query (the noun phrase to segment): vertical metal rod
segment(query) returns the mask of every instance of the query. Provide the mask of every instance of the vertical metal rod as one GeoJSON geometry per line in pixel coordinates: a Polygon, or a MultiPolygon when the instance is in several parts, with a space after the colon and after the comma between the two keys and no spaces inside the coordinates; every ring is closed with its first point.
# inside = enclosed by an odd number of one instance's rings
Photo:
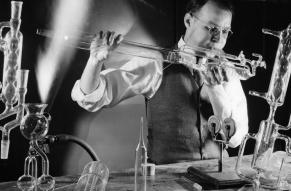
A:
{"type": "Polygon", "coordinates": [[[224,147],[223,143],[219,143],[220,149],[220,157],[218,161],[218,171],[221,172],[222,172],[222,168],[223,158],[223,147],[224,147]]]}

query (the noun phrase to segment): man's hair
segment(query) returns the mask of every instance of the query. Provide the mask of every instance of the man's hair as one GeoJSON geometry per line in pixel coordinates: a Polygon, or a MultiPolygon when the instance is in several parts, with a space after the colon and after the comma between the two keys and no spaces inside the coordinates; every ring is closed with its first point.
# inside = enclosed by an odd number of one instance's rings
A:
{"type": "Polygon", "coordinates": [[[234,10],[233,2],[232,4],[231,0],[189,0],[188,5],[187,3],[186,11],[194,13],[200,10],[206,3],[211,1],[212,2],[216,4],[219,8],[229,11],[233,14],[234,10]]]}

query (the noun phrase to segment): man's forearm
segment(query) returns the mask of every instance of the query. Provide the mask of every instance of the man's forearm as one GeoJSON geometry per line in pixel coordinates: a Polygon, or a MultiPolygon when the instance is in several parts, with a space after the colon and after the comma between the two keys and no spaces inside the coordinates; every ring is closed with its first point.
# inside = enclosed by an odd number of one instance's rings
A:
{"type": "Polygon", "coordinates": [[[100,74],[102,67],[103,64],[101,63],[97,63],[98,61],[92,57],[90,57],[82,74],[80,81],[80,87],[83,93],[85,94],[89,94],[93,92],[98,86],[100,82],[100,74]]]}

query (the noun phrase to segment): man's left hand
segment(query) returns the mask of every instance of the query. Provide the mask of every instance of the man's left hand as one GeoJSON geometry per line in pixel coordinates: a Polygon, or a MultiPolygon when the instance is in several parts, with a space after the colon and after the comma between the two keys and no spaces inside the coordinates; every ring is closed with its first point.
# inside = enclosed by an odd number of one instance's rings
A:
{"type": "Polygon", "coordinates": [[[206,84],[210,86],[219,85],[223,83],[224,82],[228,82],[229,80],[228,74],[227,73],[227,69],[224,67],[214,63],[208,62],[207,65],[206,71],[204,72],[202,72],[202,74],[204,78],[204,82],[206,82],[206,84]]]}

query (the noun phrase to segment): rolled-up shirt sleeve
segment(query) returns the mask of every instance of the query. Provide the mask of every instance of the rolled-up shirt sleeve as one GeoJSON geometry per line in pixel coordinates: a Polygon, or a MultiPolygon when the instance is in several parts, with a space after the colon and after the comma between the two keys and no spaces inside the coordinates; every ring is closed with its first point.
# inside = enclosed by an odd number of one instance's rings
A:
{"type": "Polygon", "coordinates": [[[80,87],[80,82],[81,81],[77,80],[73,88],[71,93],[72,99],[78,103],[82,107],[87,110],[92,112],[97,111],[103,107],[110,107],[115,105],[119,103],[123,100],[132,97],[136,95],[143,95],[148,98],[152,97],[160,86],[162,78],[162,63],[156,60],[147,59],[141,58],[134,58],[121,67],[122,68],[114,69],[112,68],[104,70],[100,73],[100,82],[96,90],[91,93],[86,95],[82,91],[80,87]]]}
{"type": "Polygon", "coordinates": [[[236,79],[235,79],[228,83],[225,87],[225,91],[228,96],[228,99],[226,99],[229,103],[229,105],[228,105],[231,109],[231,116],[230,116],[235,122],[236,131],[234,135],[230,138],[229,142],[229,146],[233,148],[234,148],[240,145],[243,139],[248,132],[249,127],[248,126],[248,120],[247,103],[245,95],[243,89],[241,85],[240,80],[236,79]]]}
{"type": "Polygon", "coordinates": [[[240,81],[236,80],[238,81],[234,81],[232,85],[228,87],[227,88],[226,90],[231,97],[232,99],[232,114],[231,116],[234,120],[236,124],[236,132],[231,138],[229,141],[229,146],[233,148],[234,148],[240,145],[245,136],[248,132],[249,128],[248,123],[249,122],[248,118],[247,103],[245,95],[241,85],[240,81]]]}
{"type": "MultiPolygon", "coordinates": [[[[248,132],[249,127],[248,126],[248,120],[247,103],[245,95],[240,81],[238,77],[235,73],[229,73],[229,78],[230,78],[228,82],[221,85],[214,86],[210,88],[211,87],[205,86],[208,88],[208,92],[209,98],[213,108],[214,114],[222,120],[229,117],[233,119],[235,123],[236,131],[234,135],[230,138],[229,143],[230,147],[234,148],[240,145],[243,139],[248,132]]],[[[231,72],[233,71],[228,71],[231,72]]]]}

